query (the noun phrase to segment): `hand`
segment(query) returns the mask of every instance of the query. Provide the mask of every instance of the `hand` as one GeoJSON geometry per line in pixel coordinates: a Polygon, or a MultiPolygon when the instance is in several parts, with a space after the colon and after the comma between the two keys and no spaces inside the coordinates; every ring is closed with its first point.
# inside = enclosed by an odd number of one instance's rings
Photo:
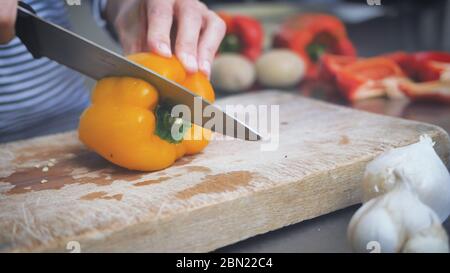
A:
{"type": "Polygon", "coordinates": [[[166,57],[172,56],[172,45],[174,49],[175,54],[185,67],[187,71],[192,73],[199,70],[209,75],[214,57],[226,30],[225,24],[218,15],[208,9],[204,4],[197,0],[109,0],[106,10],[107,20],[113,24],[117,32],[125,54],[147,51],[151,51],[166,57]]]}
{"type": "Polygon", "coordinates": [[[15,34],[15,23],[17,15],[17,0],[3,0],[1,4],[0,13],[0,44],[6,44],[14,38],[15,34]]]}

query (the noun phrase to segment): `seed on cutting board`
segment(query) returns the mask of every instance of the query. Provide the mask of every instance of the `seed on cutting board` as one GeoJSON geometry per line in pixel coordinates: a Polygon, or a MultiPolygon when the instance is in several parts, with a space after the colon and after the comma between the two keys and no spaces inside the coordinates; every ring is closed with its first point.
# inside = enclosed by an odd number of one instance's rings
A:
{"type": "Polygon", "coordinates": [[[44,179],[43,180],[42,179],[40,183],[43,184],[48,182],[48,180],[44,179]]]}
{"type": "Polygon", "coordinates": [[[49,168],[47,167],[43,167],[45,168],[42,168],[43,173],[44,172],[48,172],[49,168]]]}
{"type": "Polygon", "coordinates": [[[54,165],[54,163],[50,162],[46,165],[49,167],[53,167],[54,165]]]}
{"type": "Polygon", "coordinates": [[[40,165],[37,164],[33,167],[37,168],[40,168],[40,165]]]}
{"type": "Polygon", "coordinates": [[[49,160],[49,162],[54,163],[56,163],[56,159],[52,158],[49,160]]]}

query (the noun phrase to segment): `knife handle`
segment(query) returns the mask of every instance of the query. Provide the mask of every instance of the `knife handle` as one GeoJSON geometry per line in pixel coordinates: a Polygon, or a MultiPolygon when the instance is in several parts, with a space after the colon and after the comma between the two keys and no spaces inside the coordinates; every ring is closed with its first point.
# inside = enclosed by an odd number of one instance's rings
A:
{"type": "Polygon", "coordinates": [[[30,19],[30,13],[36,14],[33,8],[27,4],[19,0],[18,4],[19,4],[16,22],[15,27],[16,35],[22,42],[26,47],[35,59],[42,57],[39,46],[38,38],[35,31],[35,26],[30,19]]]}

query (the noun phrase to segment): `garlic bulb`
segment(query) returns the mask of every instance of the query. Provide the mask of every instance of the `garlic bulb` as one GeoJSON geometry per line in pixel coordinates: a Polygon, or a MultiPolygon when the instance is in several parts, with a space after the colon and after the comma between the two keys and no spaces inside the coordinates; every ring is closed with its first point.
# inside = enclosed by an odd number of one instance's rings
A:
{"type": "Polygon", "coordinates": [[[376,250],[382,252],[449,252],[449,247],[447,235],[441,224],[448,216],[450,212],[450,175],[447,169],[434,150],[431,138],[427,136],[422,136],[419,142],[408,146],[385,152],[367,165],[363,183],[363,196],[364,204],[351,219],[348,229],[348,238],[353,249],[358,252],[367,252],[372,246],[377,246],[376,250]]]}
{"type": "Polygon", "coordinates": [[[431,253],[435,252],[448,253],[449,251],[448,239],[447,235],[445,231],[441,225],[436,224],[431,226],[427,229],[425,229],[412,235],[404,245],[402,251],[405,253],[431,253]]]}
{"type": "Polygon", "coordinates": [[[418,197],[414,192],[407,188],[406,184],[399,184],[393,189],[384,195],[374,198],[362,206],[353,217],[349,225],[348,232],[348,238],[353,249],[358,252],[367,252],[369,243],[376,242],[379,246],[381,252],[389,253],[396,252],[448,252],[448,239],[438,217],[434,211],[420,201],[418,197]]]}
{"type": "Polygon", "coordinates": [[[429,136],[422,136],[419,142],[414,144],[399,148],[393,149],[384,153],[368,164],[365,173],[363,183],[363,200],[366,201],[372,198],[383,194],[389,191],[403,181],[409,181],[413,191],[417,193],[420,200],[436,212],[442,222],[450,215],[450,175],[446,167],[436,153],[433,148],[434,143],[429,136]]]}

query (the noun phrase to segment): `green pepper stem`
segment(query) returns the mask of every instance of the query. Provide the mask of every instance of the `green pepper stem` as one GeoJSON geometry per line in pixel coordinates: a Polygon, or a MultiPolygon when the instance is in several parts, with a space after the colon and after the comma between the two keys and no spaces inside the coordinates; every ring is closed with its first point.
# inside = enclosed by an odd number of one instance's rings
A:
{"type": "Polygon", "coordinates": [[[221,53],[225,53],[227,52],[232,53],[239,53],[241,50],[241,43],[238,36],[237,36],[233,34],[228,34],[223,40],[221,44],[220,43],[219,52],[221,53]]]}
{"type": "Polygon", "coordinates": [[[307,52],[310,58],[315,62],[317,62],[320,58],[327,50],[327,46],[326,46],[322,44],[315,43],[311,43],[307,48],[307,52]]]}
{"type": "Polygon", "coordinates": [[[155,113],[156,115],[156,127],[155,134],[159,136],[162,139],[170,143],[178,144],[182,141],[184,136],[187,131],[191,126],[191,124],[178,117],[172,117],[171,113],[172,107],[166,104],[161,104],[157,106],[155,113]]]}

